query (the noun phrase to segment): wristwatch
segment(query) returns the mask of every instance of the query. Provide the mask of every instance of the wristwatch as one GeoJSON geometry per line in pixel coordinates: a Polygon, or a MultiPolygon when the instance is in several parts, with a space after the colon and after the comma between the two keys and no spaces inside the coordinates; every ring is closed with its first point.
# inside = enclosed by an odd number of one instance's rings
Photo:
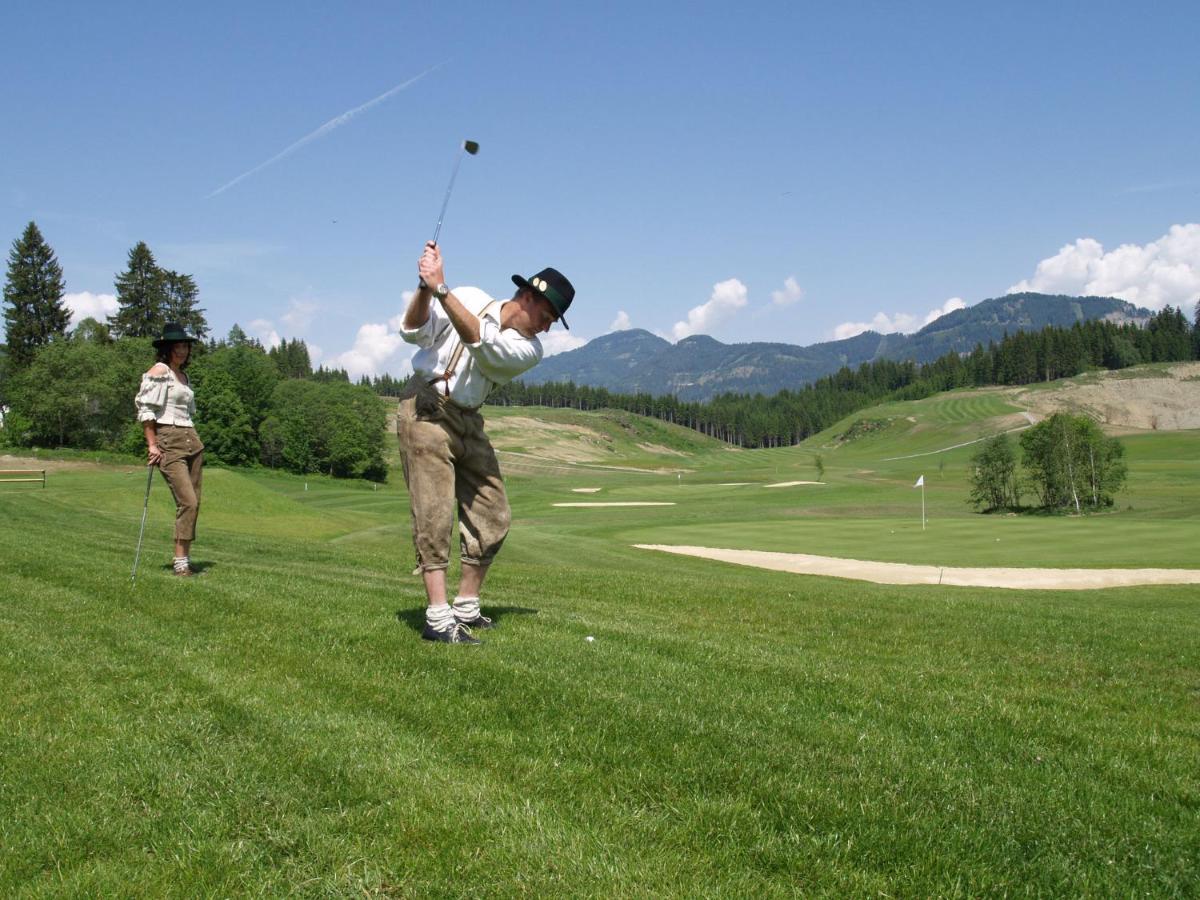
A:
{"type": "Polygon", "coordinates": [[[440,283],[433,290],[433,295],[440,300],[444,300],[450,292],[448,286],[444,283],[440,283]]]}

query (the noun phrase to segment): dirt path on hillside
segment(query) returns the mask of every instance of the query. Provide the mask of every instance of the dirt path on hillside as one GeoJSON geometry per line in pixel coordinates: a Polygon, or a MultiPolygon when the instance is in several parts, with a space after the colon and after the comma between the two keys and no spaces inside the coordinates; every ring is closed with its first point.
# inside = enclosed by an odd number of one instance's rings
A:
{"type": "Polygon", "coordinates": [[[0,455],[0,470],[27,470],[36,471],[44,469],[49,472],[84,469],[93,469],[99,467],[103,464],[91,461],[79,460],[59,460],[0,455]]]}
{"type": "Polygon", "coordinates": [[[1200,363],[1188,362],[1170,366],[1157,377],[1130,377],[1130,373],[1123,370],[1098,373],[1094,381],[1067,380],[1053,390],[1027,390],[1017,393],[1016,402],[1029,407],[1036,415],[1043,416],[1063,410],[1084,412],[1105,426],[1150,430],[1176,430],[1200,428],[1200,363]]]}
{"type": "Polygon", "coordinates": [[[1040,417],[1027,411],[1016,414],[1025,419],[1027,424],[1011,428],[1003,429],[995,434],[991,434],[971,440],[932,450],[895,457],[885,458],[881,461],[898,461],[939,454],[948,451],[990,440],[998,434],[1007,434],[1022,431],[1040,422],[1040,417]]]}
{"type": "Polygon", "coordinates": [[[687,546],[636,544],[637,548],[697,557],[778,571],[869,581],[882,584],[915,585],[944,585],[1049,590],[1085,590],[1144,585],[1200,584],[1200,570],[1182,569],[1054,569],[1032,568],[960,568],[878,562],[800,554],[687,546]]]}

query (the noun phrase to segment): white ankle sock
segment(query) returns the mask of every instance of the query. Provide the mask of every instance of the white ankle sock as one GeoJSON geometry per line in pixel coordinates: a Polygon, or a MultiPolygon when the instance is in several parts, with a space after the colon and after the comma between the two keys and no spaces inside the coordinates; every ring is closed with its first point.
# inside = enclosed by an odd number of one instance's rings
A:
{"type": "Polygon", "coordinates": [[[183,557],[174,557],[173,567],[176,572],[186,571],[190,566],[189,556],[185,556],[183,557]]]}
{"type": "Polygon", "coordinates": [[[437,631],[443,631],[453,625],[455,620],[453,611],[448,604],[428,605],[426,613],[426,621],[429,627],[437,631]]]}
{"type": "Polygon", "coordinates": [[[476,618],[480,615],[480,605],[478,597],[467,597],[457,596],[453,602],[453,611],[456,618],[461,621],[469,621],[476,618]]]}

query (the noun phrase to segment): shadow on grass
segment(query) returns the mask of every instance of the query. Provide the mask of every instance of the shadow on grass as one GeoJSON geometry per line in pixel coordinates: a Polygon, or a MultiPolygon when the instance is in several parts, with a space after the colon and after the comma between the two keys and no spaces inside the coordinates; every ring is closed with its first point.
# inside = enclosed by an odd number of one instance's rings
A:
{"type": "MultiPolygon", "coordinates": [[[[494,625],[499,626],[507,616],[538,614],[538,609],[516,606],[492,605],[484,603],[483,614],[492,619],[494,625]]],[[[421,633],[425,625],[425,607],[416,608],[405,608],[397,611],[396,616],[399,621],[417,633],[421,633]]]]}
{"type": "MultiPolygon", "coordinates": [[[[211,568],[214,568],[217,564],[213,562],[202,562],[193,560],[188,563],[194,575],[198,576],[207,574],[211,568]]],[[[173,562],[168,562],[159,567],[163,572],[173,576],[173,562]]]]}

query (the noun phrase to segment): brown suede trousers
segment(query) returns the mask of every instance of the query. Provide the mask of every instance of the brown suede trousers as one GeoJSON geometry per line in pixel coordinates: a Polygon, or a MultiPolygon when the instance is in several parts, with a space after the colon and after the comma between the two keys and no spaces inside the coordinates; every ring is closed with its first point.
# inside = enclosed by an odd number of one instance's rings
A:
{"type": "Polygon", "coordinates": [[[159,469],[171,490],[177,507],[175,530],[175,541],[191,541],[195,539],[196,523],[200,505],[203,464],[203,445],[194,427],[156,425],[157,442],[162,454],[159,469]]]}
{"type": "Polygon", "coordinates": [[[423,570],[447,569],[455,507],[458,512],[461,562],[473,565],[489,565],[499,551],[509,530],[511,514],[496,454],[484,430],[483,418],[478,411],[461,407],[424,384],[414,396],[400,400],[397,424],[405,480],[408,487],[418,565],[423,570]]]}

